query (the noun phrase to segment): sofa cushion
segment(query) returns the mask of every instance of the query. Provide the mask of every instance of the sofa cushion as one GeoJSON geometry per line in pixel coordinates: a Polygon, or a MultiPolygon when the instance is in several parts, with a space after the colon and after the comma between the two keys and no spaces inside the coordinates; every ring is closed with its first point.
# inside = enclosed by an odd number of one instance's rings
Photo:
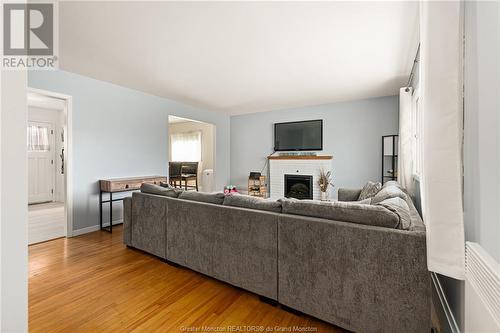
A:
{"type": "Polygon", "coordinates": [[[225,196],[223,193],[208,193],[202,192],[188,191],[184,191],[179,195],[179,199],[181,199],[202,202],[216,204],[223,204],[225,196]]]}
{"type": "Polygon", "coordinates": [[[279,213],[282,211],[282,206],[280,201],[270,199],[266,199],[258,197],[246,195],[236,194],[230,194],[225,197],[223,204],[229,206],[239,207],[252,209],[259,210],[269,211],[279,213]]]}
{"type": "Polygon", "coordinates": [[[382,201],[376,204],[376,205],[384,207],[396,214],[399,218],[399,224],[397,227],[398,229],[409,230],[412,223],[412,220],[410,214],[410,209],[406,201],[399,197],[394,197],[382,201]]]}
{"type": "Polygon", "coordinates": [[[141,184],[141,192],[146,193],[165,196],[170,197],[177,198],[183,191],[180,189],[173,188],[169,187],[163,187],[158,185],[146,183],[141,184]]]}
{"type": "Polygon", "coordinates": [[[358,198],[359,201],[374,197],[380,190],[382,187],[381,183],[377,183],[369,181],[368,181],[363,188],[358,198]]]}
{"type": "Polygon", "coordinates": [[[316,217],[339,221],[392,228],[397,228],[400,222],[399,216],[383,206],[361,204],[357,202],[341,202],[337,201],[331,202],[327,202],[312,200],[280,199],[282,206],[282,213],[289,214],[316,217]]]}
{"type": "Polygon", "coordinates": [[[361,192],[361,189],[345,188],[339,188],[338,191],[338,200],[341,201],[357,201],[361,192]]]}
{"type": "Polygon", "coordinates": [[[371,202],[373,205],[383,201],[391,198],[398,197],[406,201],[408,199],[406,194],[398,185],[392,184],[388,184],[390,185],[384,185],[384,187],[373,197],[371,202]]]}

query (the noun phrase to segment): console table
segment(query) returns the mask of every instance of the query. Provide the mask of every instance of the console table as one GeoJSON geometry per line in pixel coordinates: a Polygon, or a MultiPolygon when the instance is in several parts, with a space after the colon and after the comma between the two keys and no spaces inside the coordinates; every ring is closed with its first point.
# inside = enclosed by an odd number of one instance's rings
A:
{"type": "Polygon", "coordinates": [[[105,179],[99,180],[99,184],[100,190],[99,195],[100,229],[112,233],[112,204],[116,201],[121,201],[125,198],[119,198],[113,199],[113,193],[138,191],[143,183],[160,184],[160,182],[167,182],[167,177],[161,176],[145,176],[143,177],[133,177],[109,179],[105,179]],[[109,203],[109,227],[103,227],[103,214],[102,209],[104,203],[109,203]],[[109,193],[109,200],[103,200],[103,193],[109,193]]]}

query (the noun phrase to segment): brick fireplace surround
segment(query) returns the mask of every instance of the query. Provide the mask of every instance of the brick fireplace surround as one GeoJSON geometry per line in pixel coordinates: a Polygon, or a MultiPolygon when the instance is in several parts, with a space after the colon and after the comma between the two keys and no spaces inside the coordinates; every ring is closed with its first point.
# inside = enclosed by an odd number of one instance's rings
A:
{"type": "Polygon", "coordinates": [[[321,169],[325,170],[325,172],[331,171],[332,167],[332,156],[326,155],[311,156],[297,155],[292,156],[269,156],[269,176],[270,198],[277,199],[284,197],[285,175],[296,175],[313,176],[313,199],[318,200],[320,199],[320,192],[318,182],[319,174],[321,169]]]}

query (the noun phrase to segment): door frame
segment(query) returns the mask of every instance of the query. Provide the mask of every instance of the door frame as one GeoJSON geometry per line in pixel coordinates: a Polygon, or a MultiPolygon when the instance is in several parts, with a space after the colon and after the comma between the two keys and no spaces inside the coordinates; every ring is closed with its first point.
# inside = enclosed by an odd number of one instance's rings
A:
{"type": "Polygon", "coordinates": [[[65,101],[65,106],[63,111],[65,116],[66,122],[63,126],[64,128],[64,144],[63,144],[65,156],[64,171],[65,169],[65,207],[66,223],[64,227],[64,232],[67,237],[73,237],[73,156],[73,145],[72,102],[72,96],[46,90],[27,87],[27,93],[33,93],[48,97],[57,98],[65,101]]]}
{"type": "MultiPolygon", "coordinates": [[[[182,118],[190,122],[207,124],[211,126],[212,132],[212,142],[211,142],[213,153],[213,164],[212,168],[213,172],[213,184],[214,189],[218,189],[216,176],[217,172],[217,124],[213,122],[203,120],[199,120],[194,118],[188,118],[181,115],[173,114],[169,114],[167,117],[167,138],[168,142],[167,165],[167,175],[169,175],[168,162],[172,162],[171,155],[171,139],[170,126],[175,123],[170,121],[170,116],[178,118],[182,118]]],[[[202,159],[203,157],[203,132],[202,134],[202,159]]],[[[198,179],[199,183],[202,182],[202,176],[198,179]]],[[[203,174],[203,170],[200,170],[200,174],[203,174]]]]}

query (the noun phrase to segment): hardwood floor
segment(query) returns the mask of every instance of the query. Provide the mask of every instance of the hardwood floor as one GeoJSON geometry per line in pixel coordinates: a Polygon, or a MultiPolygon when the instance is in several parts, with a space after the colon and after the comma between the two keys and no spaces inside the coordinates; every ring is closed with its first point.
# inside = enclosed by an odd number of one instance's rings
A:
{"type": "Polygon", "coordinates": [[[214,331],[214,327],[229,330],[229,326],[252,325],[268,327],[274,331],[278,328],[309,328],[309,332],[347,332],[305,315],[298,315],[263,302],[255,295],[184,268],[176,268],[142,252],[126,248],[121,242],[122,226],[113,229],[113,235],[100,231],[68,239],[63,238],[29,246],[29,332],[182,332],[189,328],[198,328],[198,332],[214,331]]]}

